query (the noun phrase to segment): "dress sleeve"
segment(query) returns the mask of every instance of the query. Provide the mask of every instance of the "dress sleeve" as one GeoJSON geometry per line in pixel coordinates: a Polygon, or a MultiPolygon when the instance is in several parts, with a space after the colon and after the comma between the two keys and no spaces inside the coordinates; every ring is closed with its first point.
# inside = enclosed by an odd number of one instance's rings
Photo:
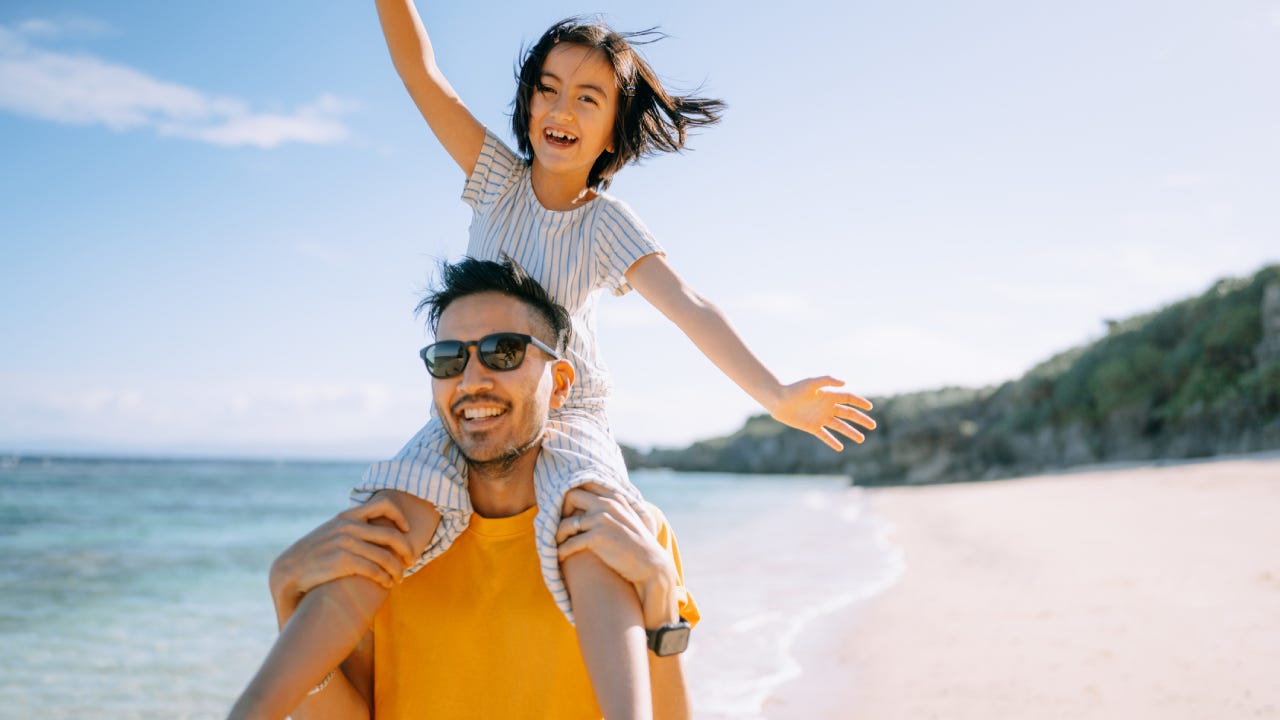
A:
{"type": "Polygon", "coordinates": [[[517,166],[525,161],[497,138],[491,131],[486,128],[484,141],[474,169],[465,184],[462,195],[462,200],[475,211],[493,202],[503,190],[515,178],[517,166]]]}
{"type": "Polygon", "coordinates": [[[651,503],[646,503],[646,507],[658,524],[657,540],[672,556],[680,582],[678,593],[678,609],[680,616],[689,622],[692,627],[700,621],[700,612],[692,596],[688,591],[685,582],[678,545],[675,537],[664,515],[659,508],[651,503]]]}
{"type": "Polygon", "coordinates": [[[650,254],[666,254],[663,249],[643,222],[626,204],[609,196],[595,219],[593,236],[595,240],[595,258],[598,268],[597,278],[601,286],[609,289],[616,295],[623,295],[633,290],[626,280],[625,274],[635,262],[650,254]]]}

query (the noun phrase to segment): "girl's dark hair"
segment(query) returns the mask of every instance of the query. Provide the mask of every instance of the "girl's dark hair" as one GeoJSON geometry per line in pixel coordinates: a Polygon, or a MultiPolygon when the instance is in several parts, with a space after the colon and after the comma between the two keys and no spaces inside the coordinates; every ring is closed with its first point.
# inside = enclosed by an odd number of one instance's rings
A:
{"type": "Polygon", "coordinates": [[[717,123],[726,105],[721,100],[690,95],[673,95],[668,92],[652,68],[632,46],[647,44],[665,36],[654,28],[628,33],[615,32],[599,19],[572,17],[560,21],[549,28],[535,44],[526,51],[517,73],[518,84],[512,116],[512,126],[520,150],[530,162],[534,153],[529,137],[530,103],[541,82],[543,65],[552,48],[561,41],[601,51],[613,68],[619,94],[614,127],[614,152],[603,151],[590,172],[587,183],[590,188],[607,189],[613,175],[628,163],[663,152],[675,152],[684,148],[688,129],[717,123]]]}
{"type": "Polygon", "coordinates": [[[426,295],[415,308],[415,314],[427,313],[427,322],[433,334],[436,332],[441,315],[452,302],[466,296],[487,292],[496,292],[510,296],[528,305],[545,323],[552,336],[540,339],[552,346],[563,356],[566,350],[570,332],[570,319],[567,310],[556,302],[537,280],[528,275],[526,271],[505,254],[501,262],[487,261],[467,257],[456,263],[442,263],[440,267],[440,282],[436,290],[426,295]]]}

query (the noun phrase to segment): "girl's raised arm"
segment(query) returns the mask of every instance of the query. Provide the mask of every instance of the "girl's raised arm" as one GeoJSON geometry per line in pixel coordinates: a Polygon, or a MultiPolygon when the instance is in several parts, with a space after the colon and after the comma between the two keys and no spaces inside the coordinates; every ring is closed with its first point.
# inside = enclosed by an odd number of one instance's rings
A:
{"type": "Polygon", "coordinates": [[[483,144],[485,129],[466,107],[437,66],[430,40],[412,0],[377,0],[376,4],[383,32],[395,67],[411,97],[441,144],[468,177],[472,173],[483,144]]]}

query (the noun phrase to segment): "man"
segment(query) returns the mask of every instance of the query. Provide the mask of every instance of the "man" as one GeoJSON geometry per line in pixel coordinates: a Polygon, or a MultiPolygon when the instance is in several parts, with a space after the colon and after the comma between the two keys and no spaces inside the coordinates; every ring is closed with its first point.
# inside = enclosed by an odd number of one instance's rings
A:
{"type": "MultiPolygon", "coordinates": [[[[574,379],[574,367],[561,358],[568,327],[566,315],[537,284],[513,264],[466,260],[444,269],[444,287],[428,299],[438,342],[459,341],[460,351],[437,358],[425,351],[424,361],[446,363],[433,370],[432,399],[447,432],[468,462],[468,491],[475,513],[469,527],[448,551],[392,589],[360,647],[292,715],[299,720],[336,717],[601,718],[572,625],[565,620],[543,582],[534,540],[534,469],[549,411],[566,402],[574,379]]],[[[656,718],[685,718],[690,714],[680,653],[689,628],[681,620],[697,621],[697,608],[684,590],[675,539],[654,507],[650,527],[619,494],[597,485],[570,492],[558,535],[561,563],[603,563],[612,577],[635,587],[650,648],[647,680],[656,718]]],[[[308,590],[334,579],[356,574],[385,584],[399,578],[407,559],[404,518],[382,497],[338,515],[290,548],[272,565],[271,588],[282,626],[308,590]]]]}

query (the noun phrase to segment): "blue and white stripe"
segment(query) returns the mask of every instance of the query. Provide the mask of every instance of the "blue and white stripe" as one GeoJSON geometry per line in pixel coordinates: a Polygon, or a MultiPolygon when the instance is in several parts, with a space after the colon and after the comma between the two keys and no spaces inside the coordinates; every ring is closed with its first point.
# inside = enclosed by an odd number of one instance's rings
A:
{"type": "Polygon", "coordinates": [[[596,338],[596,303],[603,289],[620,296],[631,290],[624,273],[640,258],[664,251],[646,227],[626,204],[604,192],[576,209],[555,212],[542,207],[533,191],[529,166],[491,133],[487,133],[476,167],[466,184],[461,198],[474,209],[467,255],[478,259],[500,260],[504,254],[517,262],[569,311],[574,328],[569,350],[578,376],[570,403],[585,406],[603,404],[610,391],[608,372],[596,338]]]}
{"type": "MultiPolygon", "coordinates": [[[[538,553],[545,584],[570,622],[574,622],[570,601],[560,570],[555,537],[566,492],[589,481],[618,489],[642,515],[648,513],[638,491],[629,481],[621,454],[609,428],[605,407],[610,390],[609,375],[596,341],[596,303],[602,289],[618,295],[631,291],[624,274],[639,258],[663,251],[646,227],[623,202],[603,193],[576,209],[561,212],[544,209],[533,194],[529,166],[491,133],[486,133],[485,143],[461,198],[474,209],[467,254],[473,258],[495,260],[509,256],[545,287],[570,313],[573,330],[568,357],[577,371],[577,380],[566,407],[552,411],[535,471],[535,490],[539,511],[535,519],[538,553]]],[[[465,462],[435,416],[393,459],[370,466],[352,493],[353,502],[365,502],[380,489],[397,489],[431,501],[442,514],[441,524],[422,558],[405,572],[409,575],[446,550],[468,525],[472,509],[467,491],[465,462]]]]}

